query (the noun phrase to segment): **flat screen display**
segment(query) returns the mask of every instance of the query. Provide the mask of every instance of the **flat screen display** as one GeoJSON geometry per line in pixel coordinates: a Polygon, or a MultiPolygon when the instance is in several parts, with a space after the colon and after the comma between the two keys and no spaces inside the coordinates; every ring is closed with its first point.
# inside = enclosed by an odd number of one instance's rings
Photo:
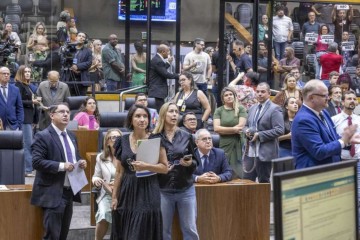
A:
{"type": "MultiPolygon", "coordinates": [[[[152,9],[151,10],[152,18],[151,16],[152,21],[167,22],[176,22],[176,0],[152,0],[151,5],[152,9]]],[[[147,13],[148,5],[150,1],[146,0],[130,0],[130,20],[137,21],[147,21],[147,13]]],[[[118,17],[119,20],[125,20],[126,16],[125,17],[126,11],[126,0],[119,0],[118,17]]]]}
{"type": "Polygon", "coordinates": [[[354,165],[336,165],[331,167],[315,168],[311,168],[296,172],[296,171],[274,174],[275,225],[276,231],[276,239],[293,240],[305,240],[309,239],[326,240],[335,240],[340,239],[353,240],[357,239],[357,206],[356,161],[354,165]]]}

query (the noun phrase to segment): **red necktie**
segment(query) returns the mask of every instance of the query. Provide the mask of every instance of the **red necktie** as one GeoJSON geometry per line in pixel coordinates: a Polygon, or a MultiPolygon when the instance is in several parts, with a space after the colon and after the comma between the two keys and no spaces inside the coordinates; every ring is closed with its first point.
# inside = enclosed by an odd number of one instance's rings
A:
{"type": "MultiPolygon", "coordinates": [[[[353,157],[354,157],[355,153],[355,146],[352,142],[350,150],[350,156],[353,157]]],[[[352,125],[352,118],[350,115],[348,118],[348,126],[352,125]]]]}
{"type": "Polygon", "coordinates": [[[340,112],[341,114],[341,107],[340,106],[336,106],[337,110],[338,115],[340,112]]]}

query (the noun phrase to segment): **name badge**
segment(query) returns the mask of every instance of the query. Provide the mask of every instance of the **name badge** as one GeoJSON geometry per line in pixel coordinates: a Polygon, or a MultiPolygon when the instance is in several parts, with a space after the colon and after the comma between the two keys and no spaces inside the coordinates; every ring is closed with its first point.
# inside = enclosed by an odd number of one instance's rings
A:
{"type": "Polygon", "coordinates": [[[181,107],[183,105],[184,101],[183,99],[180,99],[178,100],[176,105],[179,107],[181,107]]]}

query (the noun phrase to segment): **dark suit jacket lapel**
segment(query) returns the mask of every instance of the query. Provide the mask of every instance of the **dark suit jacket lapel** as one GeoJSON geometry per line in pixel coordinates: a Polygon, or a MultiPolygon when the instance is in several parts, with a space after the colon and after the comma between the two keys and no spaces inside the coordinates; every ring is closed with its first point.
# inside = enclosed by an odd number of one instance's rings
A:
{"type": "Polygon", "coordinates": [[[259,122],[262,117],[265,113],[269,107],[270,106],[270,102],[272,100],[267,101],[266,103],[262,108],[262,110],[259,116],[258,121],[259,122]]]}
{"type": "Polygon", "coordinates": [[[200,157],[199,150],[197,149],[196,148],[195,153],[196,158],[200,160],[199,162],[199,166],[197,166],[201,168],[201,172],[203,172],[204,168],[203,170],[203,165],[201,160],[200,157]]]}
{"type": "Polygon", "coordinates": [[[63,162],[67,161],[66,160],[65,156],[64,149],[61,142],[59,137],[55,130],[52,126],[51,124],[49,127],[49,132],[53,140],[59,149],[60,151],[63,162]]]}

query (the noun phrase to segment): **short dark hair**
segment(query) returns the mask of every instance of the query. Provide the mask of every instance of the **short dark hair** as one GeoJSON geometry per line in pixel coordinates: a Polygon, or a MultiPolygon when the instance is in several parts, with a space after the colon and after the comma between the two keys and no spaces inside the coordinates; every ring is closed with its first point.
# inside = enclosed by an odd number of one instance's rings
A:
{"type": "Polygon", "coordinates": [[[331,96],[334,88],[340,88],[341,89],[340,85],[330,85],[328,88],[329,95],[331,96]]]}
{"type": "Polygon", "coordinates": [[[137,93],[135,97],[135,101],[137,101],[138,98],[142,96],[145,96],[147,98],[149,97],[144,93],[140,92],[142,93],[137,93]]]}
{"type": "Polygon", "coordinates": [[[49,108],[49,113],[55,113],[58,108],[60,105],[64,105],[68,107],[70,109],[68,104],[67,102],[63,102],[55,105],[51,105],[49,108]]]}
{"type": "Polygon", "coordinates": [[[133,115],[137,109],[142,109],[147,113],[148,117],[148,124],[146,128],[146,130],[149,130],[150,128],[151,118],[150,113],[147,107],[146,107],[142,105],[134,104],[135,105],[131,106],[128,112],[127,118],[126,121],[126,126],[129,130],[133,130],[134,128],[132,124],[133,115]]]}
{"type": "Polygon", "coordinates": [[[352,90],[347,90],[349,91],[345,91],[342,95],[342,98],[341,98],[343,102],[345,99],[345,95],[354,94],[356,97],[356,93],[352,90]]]}

